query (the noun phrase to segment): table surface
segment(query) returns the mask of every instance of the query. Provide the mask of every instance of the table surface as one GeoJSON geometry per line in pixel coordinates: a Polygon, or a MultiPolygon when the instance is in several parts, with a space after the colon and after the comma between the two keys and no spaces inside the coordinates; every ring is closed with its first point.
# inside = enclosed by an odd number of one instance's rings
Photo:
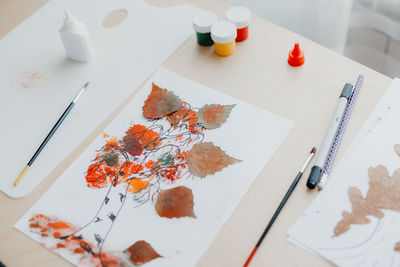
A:
{"type": "MultiPolygon", "coordinates": [[[[365,74],[365,80],[342,143],[336,162],[337,163],[391,82],[390,78],[372,70],[322,46],[260,18],[253,16],[251,24],[249,41],[238,43],[236,53],[226,59],[215,55],[213,49],[198,46],[193,36],[162,65],[185,77],[287,118],[295,122],[295,126],[249,190],[210,247],[199,262],[198,266],[239,266],[243,264],[292,181],[313,146],[319,146],[322,140],[336,105],[338,96],[345,82],[355,83],[358,74],[365,74]],[[286,62],[288,52],[297,40],[305,52],[306,64],[299,68],[291,68],[286,62]]],[[[0,192],[0,259],[8,266],[71,266],[57,255],[16,230],[13,226],[17,221],[37,200],[48,188],[135,95],[136,89],[116,110],[68,155],[62,163],[54,168],[44,181],[27,196],[20,199],[11,199],[0,192]]],[[[329,263],[287,242],[287,231],[312,201],[318,192],[307,190],[305,184],[309,168],[300,183],[273,226],[254,258],[251,266],[330,266],[329,263]]],[[[48,0],[0,0],[0,38],[42,6],[48,0]]],[[[231,4],[216,0],[146,0],[150,5],[165,6],[187,3],[216,12],[221,19],[231,4]]]]}

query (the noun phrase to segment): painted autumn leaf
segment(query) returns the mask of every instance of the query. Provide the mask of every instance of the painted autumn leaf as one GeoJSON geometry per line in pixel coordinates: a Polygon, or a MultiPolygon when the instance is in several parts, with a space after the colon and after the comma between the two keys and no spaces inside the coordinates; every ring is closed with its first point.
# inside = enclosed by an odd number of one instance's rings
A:
{"type": "Polygon", "coordinates": [[[181,104],[180,99],[172,92],[166,89],[160,88],[156,84],[152,83],[152,90],[148,97],[145,101],[143,108],[143,117],[150,119],[157,119],[162,118],[178,110],[181,104]]]}
{"type": "Polygon", "coordinates": [[[398,242],[396,242],[394,248],[395,251],[400,252],[400,241],[398,242]]]}
{"type": "Polygon", "coordinates": [[[193,209],[194,204],[192,190],[184,186],[180,186],[173,188],[160,191],[155,207],[156,211],[160,217],[172,218],[191,217],[195,217],[193,209]]]}
{"type": "Polygon", "coordinates": [[[128,138],[137,140],[143,147],[144,150],[151,150],[153,149],[161,144],[160,138],[158,133],[152,130],[147,128],[146,126],[139,124],[133,124],[125,133],[125,134],[124,138],[128,138]]]}
{"type": "Polygon", "coordinates": [[[129,135],[125,135],[122,140],[122,145],[123,149],[133,156],[139,156],[142,154],[143,150],[144,149],[142,144],[135,138],[129,135]]]}
{"type": "Polygon", "coordinates": [[[188,153],[188,159],[187,159],[189,170],[192,174],[203,178],[208,175],[213,174],[232,164],[236,163],[241,161],[227,155],[220,147],[216,146],[211,142],[205,142],[198,144],[194,145],[188,153]]]}
{"type": "Polygon", "coordinates": [[[218,128],[224,123],[225,123],[230,113],[235,106],[236,105],[226,105],[212,104],[210,105],[204,105],[198,112],[198,123],[202,125],[204,127],[208,129],[213,129],[218,128]]]}
{"type": "Polygon", "coordinates": [[[350,187],[348,193],[352,206],[351,213],[344,211],[342,212],[343,218],[342,220],[338,222],[334,229],[335,236],[339,236],[349,230],[352,224],[366,224],[371,221],[366,216],[373,216],[377,218],[383,218],[384,214],[381,209],[386,209],[400,212],[400,169],[398,169],[390,176],[386,167],[382,165],[379,165],[375,168],[369,168],[368,173],[370,178],[369,183],[369,189],[365,197],[364,197],[359,189],[355,187],[350,187]]]}
{"type": "Polygon", "coordinates": [[[395,146],[394,144],[394,149],[398,155],[399,157],[400,155],[400,144],[396,144],[395,146]]]}
{"type": "Polygon", "coordinates": [[[158,258],[163,257],[159,254],[158,254],[150,244],[143,240],[139,241],[138,241],[125,250],[129,254],[129,258],[131,262],[135,265],[141,265],[158,258]]]}

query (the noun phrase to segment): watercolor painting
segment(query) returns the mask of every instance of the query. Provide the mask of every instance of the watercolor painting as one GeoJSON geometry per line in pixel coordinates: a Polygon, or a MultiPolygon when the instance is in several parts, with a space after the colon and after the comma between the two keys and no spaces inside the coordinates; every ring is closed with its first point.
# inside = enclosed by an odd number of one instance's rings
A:
{"type": "MultiPolygon", "coordinates": [[[[239,179],[248,180],[233,174],[236,170],[232,167],[242,168],[246,163],[246,153],[241,159],[240,152],[230,155],[230,146],[218,143],[221,139],[210,137],[213,133],[228,126],[236,107],[242,106],[240,102],[219,103],[215,101],[207,102],[200,106],[192,106],[191,102],[168,87],[163,87],[154,79],[145,86],[142,95],[146,96],[141,106],[135,105],[130,106],[142,117],[137,122],[124,120],[125,128],[120,135],[110,134],[107,130],[97,141],[95,150],[85,156],[94,155],[85,169],[72,168],[73,174],[78,174],[80,181],[70,187],[85,187],[86,195],[79,195],[83,203],[92,203],[90,212],[78,211],[85,208],[66,208],[66,212],[61,212],[55,207],[51,207],[56,212],[48,212],[38,204],[19,221],[17,227],[39,242],[77,265],[95,266],[136,266],[145,264],[149,266],[159,266],[174,265],[172,258],[179,258],[184,249],[183,245],[174,247],[174,253],[170,250],[173,243],[159,235],[146,238],[143,232],[164,227],[196,227],[196,223],[207,219],[207,208],[210,204],[199,210],[204,198],[214,201],[209,195],[214,193],[218,199],[218,193],[224,186],[230,198],[241,200],[235,196],[237,192],[225,182],[241,183],[239,179]],[[124,244],[118,249],[112,246],[116,241],[120,242],[124,232],[128,231],[124,238],[124,244]],[[79,223],[70,218],[79,213],[79,223]],[[90,195],[96,196],[97,201],[90,199],[90,195]],[[146,212],[147,215],[139,216],[140,212],[146,212]],[[226,173],[226,178],[220,180],[226,173]]],[[[214,218],[222,228],[220,217],[222,213],[221,208],[232,205],[222,202],[214,218]]],[[[49,191],[60,191],[67,187],[56,184],[49,191]]],[[[179,230],[168,234],[179,235],[191,235],[184,231],[179,230]]],[[[61,202],[67,207],[68,200],[60,198],[53,202],[61,202]]],[[[62,178],[67,182],[68,174],[64,174],[62,178]]],[[[249,186],[254,178],[244,182],[249,186]]],[[[187,255],[188,259],[193,263],[194,259],[187,255]]],[[[85,162],[79,161],[80,166],[85,162]]]]}
{"type": "Polygon", "coordinates": [[[294,239],[297,244],[320,255],[338,266],[398,266],[400,262],[400,233],[398,229],[400,222],[400,146],[398,142],[399,127],[394,126],[400,113],[400,107],[396,105],[385,117],[363,142],[349,157],[337,172],[331,179],[330,185],[320,194],[289,232],[290,238],[294,239]]]}
{"type": "Polygon", "coordinates": [[[3,170],[3,177],[0,181],[0,190],[13,198],[24,197],[43,180],[81,142],[131,94],[133,90],[140,87],[159,67],[168,58],[193,35],[193,27],[189,22],[199,9],[190,5],[179,5],[166,8],[153,6],[142,0],[125,1],[121,0],[90,0],[86,1],[74,0],[49,1],[16,28],[0,40],[0,70],[0,99],[8,99],[0,104],[0,119],[4,124],[5,131],[0,142],[0,146],[8,151],[7,155],[0,155],[0,161],[10,167],[3,170]],[[69,9],[87,26],[92,41],[97,48],[96,60],[84,65],[68,60],[58,32],[62,23],[65,8],[69,9]],[[86,90],[68,117],[68,123],[63,123],[64,133],[55,135],[29,170],[17,188],[12,183],[26,163],[50,130],[48,127],[56,122],[68,104],[86,81],[90,82],[90,90],[86,90]],[[16,121],[23,121],[28,115],[35,119],[24,122],[24,132],[16,121]],[[20,140],[11,143],[6,140],[20,140]],[[8,118],[11,112],[14,119],[8,118]],[[18,40],[30,40],[25,43],[18,40]],[[36,134],[27,135],[28,131],[36,134]],[[37,106],[38,101],[43,104],[37,106]]]}

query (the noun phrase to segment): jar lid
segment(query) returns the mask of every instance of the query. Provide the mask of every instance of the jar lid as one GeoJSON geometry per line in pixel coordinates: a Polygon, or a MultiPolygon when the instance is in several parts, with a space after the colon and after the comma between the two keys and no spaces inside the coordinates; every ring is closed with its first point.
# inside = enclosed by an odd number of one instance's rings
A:
{"type": "Polygon", "coordinates": [[[248,8],[240,6],[236,6],[229,9],[227,11],[225,15],[227,20],[235,24],[237,28],[244,28],[248,26],[250,22],[251,14],[250,10],[248,8]]]}
{"type": "Polygon", "coordinates": [[[202,11],[198,13],[193,17],[193,27],[196,32],[203,33],[209,33],[211,29],[211,26],[217,22],[217,16],[215,13],[208,11],[202,11]]]}
{"type": "Polygon", "coordinates": [[[214,42],[223,44],[225,43],[229,43],[235,40],[237,35],[237,33],[236,26],[232,23],[228,21],[225,20],[223,21],[218,22],[211,27],[211,37],[214,42]]]}

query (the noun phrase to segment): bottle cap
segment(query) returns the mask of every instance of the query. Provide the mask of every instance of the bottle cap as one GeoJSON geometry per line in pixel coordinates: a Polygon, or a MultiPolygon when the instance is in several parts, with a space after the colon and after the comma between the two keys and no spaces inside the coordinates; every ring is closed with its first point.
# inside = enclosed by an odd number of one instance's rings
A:
{"type": "Polygon", "coordinates": [[[346,83],[343,88],[341,93],[340,97],[345,97],[343,98],[349,99],[352,93],[353,87],[350,83],[346,83]]]}
{"type": "Polygon", "coordinates": [[[202,11],[198,13],[193,17],[193,27],[196,32],[201,33],[209,33],[211,30],[212,25],[216,23],[218,19],[216,14],[212,12],[208,11],[202,11]]]}
{"type": "Polygon", "coordinates": [[[237,6],[229,9],[227,11],[225,15],[227,20],[235,24],[238,29],[244,28],[248,26],[250,22],[251,14],[250,10],[247,8],[241,6],[237,6]]]}
{"type": "Polygon", "coordinates": [[[71,12],[66,8],[64,10],[65,13],[64,26],[67,29],[71,29],[75,28],[80,27],[81,24],[71,12]]]}
{"type": "Polygon", "coordinates": [[[291,50],[290,50],[288,58],[288,64],[294,67],[297,67],[303,65],[305,61],[304,54],[304,53],[300,48],[299,43],[296,42],[293,49],[291,50]]]}
{"type": "Polygon", "coordinates": [[[223,21],[218,22],[211,27],[211,36],[213,41],[217,43],[223,44],[232,42],[236,39],[237,33],[236,26],[232,23],[228,21],[225,20],[223,21]]]}

